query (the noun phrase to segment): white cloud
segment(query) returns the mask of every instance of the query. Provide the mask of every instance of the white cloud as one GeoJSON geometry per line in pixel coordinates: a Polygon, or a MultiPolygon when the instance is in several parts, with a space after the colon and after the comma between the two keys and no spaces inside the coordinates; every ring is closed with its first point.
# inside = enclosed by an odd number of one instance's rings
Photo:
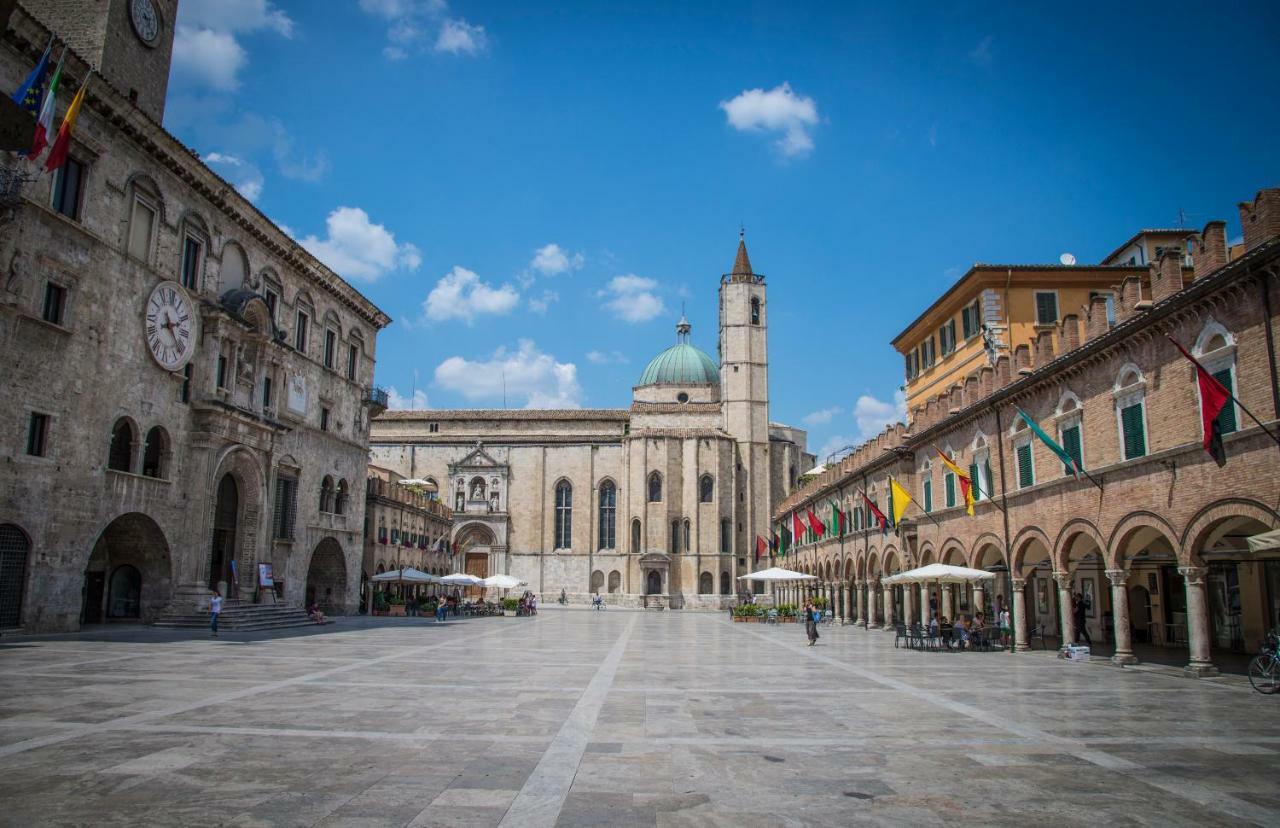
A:
{"type": "Polygon", "coordinates": [[[391,386],[387,390],[389,399],[388,408],[394,410],[425,409],[429,407],[426,392],[422,390],[415,390],[410,397],[403,397],[395,387],[391,386]]]}
{"type": "Polygon", "coordinates": [[[311,234],[299,241],[305,248],[344,278],[372,281],[391,271],[398,270],[415,271],[421,263],[421,254],[412,243],[397,243],[393,234],[382,225],[372,223],[364,209],[343,206],[333,210],[326,219],[327,238],[321,239],[311,234]]]}
{"type": "Polygon", "coordinates": [[[906,403],[904,391],[899,390],[895,392],[893,402],[887,402],[865,394],[859,397],[854,406],[853,415],[859,430],[858,441],[865,441],[878,435],[888,424],[906,421],[906,403]]]}
{"type": "Polygon", "coordinates": [[[454,55],[461,54],[473,55],[484,51],[487,46],[487,35],[483,26],[471,24],[460,18],[444,18],[449,6],[445,0],[360,0],[359,5],[362,10],[387,22],[387,44],[382,51],[385,58],[392,61],[405,60],[413,54],[424,50],[430,45],[435,51],[454,55]]]}
{"type": "Polygon", "coordinates": [[[530,263],[530,268],[537,271],[545,276],[557,275],[568,271],[580,269],[583,265],[585,260],[581,253],[569,253],[555,243],[550,243],[535,251],[535,255],[530,263]]]}
{"type": "Polygon", "coordinates": [[[816,104],[812,98],[795,94],[789,84],[784,83],[768,91],[758,88],[746,90],[730,100],[720,102],[719,107],[725,111],[729,124],[740,131],[758,131],[781,132],[780,136],[774,146],[787,157],[807,154],[814,146],[810,130],[819,120],[816,104]]]}
{"type": "Polygon", "coordinates": [[[629,361],[625,354],[617,350],[606,352],[595,350],[587,352],[586,357],[589,362],[599,365],[612,364],[627,364],[629,361]]]}
{"type": "Polygon", "coordinates": [[[267,0],[184,0],[179,6],[172,60],[174,75],[225,93],[238,89],[238,74],[248,62],[247,53],[236,37],[268,29],[285,38],[292,38],[294,25],[288,15],[267,0]]]}
{"type": "Polygon", "coordinates": [[[451,271],[442,277],[428,295],[422,306],[428,320],[439,321],[457,318],[471,323],[477,315],[502,315],[510,312],[518,305],[519,293],[508,283],[496,288],[482,281],[476,273],[456,265],[451,271]]]}
{"type": "Polygon", "coordinates": [[[993,35],[987,35],[979,41],[979,42],[968,54],[970,61],[979,66],[990,66],[993,61],[992,45],[993,39],[993,35]]]}
{"type": "Polygon", "coordinates": [[[605,289],[598,292],[598,296],[606,299],[603,305],[621,320],[632,323],[638,323],[651,320],[666,310],[661,298],[655,293],[658,283],[652,279],[631,274],[616,276],[610,280],[605,289]]]}
{"type": "Polygon", "coordinates": [[[225,153],[211,152],[202,159],[211,167],[226,179],[249,201],[256,201],[261,195],[265,181],[260,170],[254,165],[237,156],[225,153]]]}
{"type": "Polygon", "coordinates": [[[434,376],[437,384],[472,401],[502,402],[503,398],[522,400],[526,408],[577,408],[581,406],[582,390],[578,383],[574,363],[558,363],[552,355],[541,352],[532,340],[520,339],[516,351],[500,347],[486,360],[469,360],[459,356],[448,357],[435,369],[434,376]]]}
{"type": "Polygon", "coordinates": [[[837,406],[833,406],[812,412],[802,418],[803,422],[810,425],[824,424],[830,422],[835,415],[842,412],[843,409],[837,406]]]}
{"type": "Polygon", "coordinates": [[[487,45],[487,36],[483,26],[470,24],[466,21],[461,19],[448,19],[442,25],[435,43],[435,51],[453,54],[464,54],[473,55],[484,50],[487,45]]]}
{"type": "Polygon", "coordinates": [[[532,312],[540,314],[545,314],[551,304],[559,300],[559,294],[553,291],[546,290],[540,296],[529,298],[528,303],[529,308],[532,312]]]}

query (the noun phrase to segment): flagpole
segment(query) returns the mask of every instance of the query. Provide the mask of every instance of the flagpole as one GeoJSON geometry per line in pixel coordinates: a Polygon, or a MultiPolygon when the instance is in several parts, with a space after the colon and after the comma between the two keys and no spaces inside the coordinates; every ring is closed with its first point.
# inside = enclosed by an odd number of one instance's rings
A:
{"type": "MultiPolygon", "coordinates": [[[[995,506],[1003,512],[1005,512],[1005,508],[995,501],[992,492],[983,490],[978,486],[976,481],[973,476],[970,476],[970,485],[981,494],[985,495],[988,502],[995,506]]],[[[946,456],[934,443],[930,445],[941,455],[946,456]]]]}
{"type": "MultiPolygon", "coordinates": [[[[1223,388],[1229,399],[1243,411],[1269,436],[1280,446],[1280,437],[1263,424],[1226,386],[1219,383],[1223,388]]],[[[1202,364],[1175,340],[1172,336],[1165,335],[1189,361],[1201,371],[1211,377],[1213,376],[1202,364]]]]}
{"type": "Polygon", "coordinates": [[[909,503],[916,506],[918,510],[932,521],[936,526],[941,527],[940,523],[928,512],[923,509],[923,507],[912,499],[909,503]]]}

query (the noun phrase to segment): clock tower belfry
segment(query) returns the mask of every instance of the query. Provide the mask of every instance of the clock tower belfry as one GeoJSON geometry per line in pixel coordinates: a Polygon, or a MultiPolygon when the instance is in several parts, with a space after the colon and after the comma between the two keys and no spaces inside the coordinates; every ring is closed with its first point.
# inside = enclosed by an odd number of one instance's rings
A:
{"type": "Polygon", "coordinates": [[[162,123],[170,69],[178,0],[100,0],[91,4],[69,3],[64,0],[23,0],[23,6],[85,60],[106,80],[155,121],[162,123]]]}

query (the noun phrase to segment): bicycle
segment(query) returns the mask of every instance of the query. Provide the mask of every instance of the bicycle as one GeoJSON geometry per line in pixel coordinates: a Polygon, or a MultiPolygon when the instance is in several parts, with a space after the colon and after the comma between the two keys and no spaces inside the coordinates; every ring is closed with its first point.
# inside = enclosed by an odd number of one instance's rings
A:
{"type": "Polygon", "coordinates": [[[1257,692],[1268,695],[1280,692],[1280,638],[1275,630],[1267,633],[1266,637],[1260,649],[1260,653],[1250,661],[1248,669],[1249,678],[1252,686],[1257,692]]]}

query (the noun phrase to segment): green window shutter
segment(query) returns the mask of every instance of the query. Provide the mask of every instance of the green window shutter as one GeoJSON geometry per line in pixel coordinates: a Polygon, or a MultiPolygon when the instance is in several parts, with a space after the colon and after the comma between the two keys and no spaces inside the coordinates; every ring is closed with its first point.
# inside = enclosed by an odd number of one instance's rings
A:
{"type": "Polygon", "coordinates": [[[979,476],[977,463],[975,462],[969,466],[969,475],[971,483],[971,489],[975,503],[982,498],[986,488],[981,482],[979,476]]]}
{"type": "Polygon", "coordinates": [[[955,499],[956,479],[954,473],[947,473],[944,477],[946,507],[950,508],[955,506],[955,499]]]}
{"type": "Polygon", "coordinates": [[[1032,448],[1029,442],[1017,448],[1017,459],[1019,483],[1020,488],[1031,487],[1034,483],[1034,477],[1032,461],[1032,448]]]}
{"type": "Polygon", "coordinates": [[[992,496],[994,489],[994,480],[989,457],[984,463],[984,492],[988,497],[992,496]]]}
{"type": "MultiPolygon", "coordinates": [[[[1238,429],[1234,401],[1228,400],[1216,419],[1221,435],[1231,434],[1238,429]]],[[[1213,374],[1214,378],[1220,382],[1228,391],[1232,392],[1232,384],[1231,369],[1227,368],[1213,374]]]]}
{"type": "MultiPolygon", "coordinates": [[[[1061,434],[1062,446],[1083,470],[1080,427],[1076,425],[1063,430],[1061,434]]],[[[1075,470],[1064,465],[1064,474],[1075,475],[1075,470]]]]}
{"type": "Polygon", "coordinates": [[[1121,412],[1121,420],[1123,439],[1124,459],[1131,459],[1144,456],[1146,452],[1146,445],[1142,413],[1142,404],[1138,403],[1124,408],[1121,412]]]}
{"type": "Polygon", "coordinates": [[[923,491],[924,509],[926,513],[932,512],[932,500],[931,481],[926,480],[923,485],[923,491]]]}

